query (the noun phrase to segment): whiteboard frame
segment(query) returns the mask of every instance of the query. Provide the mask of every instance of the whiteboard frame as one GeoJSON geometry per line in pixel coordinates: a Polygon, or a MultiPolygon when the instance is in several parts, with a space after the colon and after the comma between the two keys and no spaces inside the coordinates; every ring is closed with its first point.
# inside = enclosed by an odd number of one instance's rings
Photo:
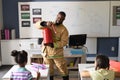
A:
{"type": "MultiPolygon", "coordinates": [[[[42,33],[41,30],[37,30],[32,22],[32,18],[35,17],[36,17],[36,15],[32,15],[32,9],[35,8],[39,8],[39,7],[43,9],[48,9],[46,11],[50,9],[55,8],[56,12],[55,11],[53,15],[52,11],[51,14],[43,12],[44,14],[42,16],[44,21],[45,20],[50,20],[54,21],[57,14],[64,6],[64,10],[69,10],[67,11],[66,12],[67,16],[65,22],[64,20],[64,24],[67,28],[69,32],[69,35],[76,34],[87,34],[88,37],[108,37],[109,35],[109,31],[110,23],[109,19],[110,15],[109,11],[110,9],[110,1],[65,1],[59,1],[61,2],[55,1],[51,1],[53,2],[20,2],[18,3],[19,21],[20,38],[37,38],[42,37],[42,33]],[[22,11],[20,11],[20,5],[24,5],[22,4],[29,4],[30,6],[30,16],[31,26],[29,27],[21,27],[21,15],[22,11]],[[86,15],[85,16],[81,16],[80,13],[78,17],[83,19],[77,19],[77,17],[76,17],[81,10],[82,15],[86,15]],[[77,12],[68,12],[71,10],[75,11],[77,12]],[[71,14],[70,13],[76,14],[75,15],[75,16],[71,14]],[[80,22],[79,24],[78,22],[79,20],[80,22]],[[88,19],[85,18],[89,17],[88,18],[88,19]],[[92,13],[87,13],[90,12],[92,13]],[[75,24],[76,21],[77,23],[75,24]],[[60,9],[57,9],[58,8],[60,9]],[[47,15],[48,14],[50,15],[47,15]],[[50,16],[51,15],[53,16],[50,16]],[[75,20],[72,20],[73,19],[75,20]]],[[[53,11],[55,10],[50,10],[53,11]]]]}

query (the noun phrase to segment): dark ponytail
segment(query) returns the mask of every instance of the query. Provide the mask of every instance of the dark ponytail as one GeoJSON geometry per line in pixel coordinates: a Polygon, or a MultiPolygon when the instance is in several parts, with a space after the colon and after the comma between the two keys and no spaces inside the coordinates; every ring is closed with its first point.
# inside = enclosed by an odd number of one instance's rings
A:
{"type": "Polygon", "coordinates": [[[17,50],[13,50],[11,53],[11,56],[16,57],[18,54],[17,50]]]}
{"type": "Polygon", "coordinates": [[[27,56],[28,56],[26,51],[22,50],[22,51],[13,50],[11,53],[11,56],[15,57],[15,62],[19,64],[23,64],[25,61],[27,64],[27,56]]]}

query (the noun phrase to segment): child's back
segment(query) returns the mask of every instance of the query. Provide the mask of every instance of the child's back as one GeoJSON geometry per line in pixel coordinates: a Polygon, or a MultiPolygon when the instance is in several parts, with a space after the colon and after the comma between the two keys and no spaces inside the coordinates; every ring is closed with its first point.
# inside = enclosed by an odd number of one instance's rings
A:
{"type": "Polygon", "coordinates": [[[92,78],[92,80],[114,80],[114,72],[110,70],[100,69],[99,70],[93,71],[90,72],[90,74],[92,78]]]}
{"type": "Polygon", "coordinates": [[[114,80],[115,72],[111,70],[109,70],[109,66],[110,66],[109,62],[109,58],[107,56],[103,55],[99,55],[96,57],[95,64],[95,71],[90,71],[90,73],[92,80],[114,80]]]}
{"type": "MultiPolygon", "coordinates": [[[[18,69],[14,70],[11,74],[11,80],[32,80],[33,78],[31,72],[26,69],[25,66],[27,62],[27,52],[23,50],[21,51],[14,50],[14,52],[13,50],[11,55],[14,57],[15,57],[15,62],[19,65],[18,69]]],[[[35,80],[38,80],[40,78],[40,74],[38,71],[37,75],[37,79],[35,80]]]]}

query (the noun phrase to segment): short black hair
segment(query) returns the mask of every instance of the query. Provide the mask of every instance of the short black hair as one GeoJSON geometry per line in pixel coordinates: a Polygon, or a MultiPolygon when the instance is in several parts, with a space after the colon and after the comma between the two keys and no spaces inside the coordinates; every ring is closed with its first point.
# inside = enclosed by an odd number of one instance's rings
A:
{"type": "Polygon", "coordinates": [[[66,13],[62,11],[60,11],[59,14],[60,14],[65,17],[66,17],[66,13]]]}
{"type": "Polygon", "coordinates": [[[47,22],[45,21],[43,21],[39,24],[42,26],[47,26],[47,22]]]}
{"type": "Polygon", "coordinates": [[[109,62],[109,58],[107,56],[103,55],[97,55],[96,60],[96,69],[95,67],[96,70],[101,68],[105,69],[108,68],[108,70],[110,65],[109,62]]]}

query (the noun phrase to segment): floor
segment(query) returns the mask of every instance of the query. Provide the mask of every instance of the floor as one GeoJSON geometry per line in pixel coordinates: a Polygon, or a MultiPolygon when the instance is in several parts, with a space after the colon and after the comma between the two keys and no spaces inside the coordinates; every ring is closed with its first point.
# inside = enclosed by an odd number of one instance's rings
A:
{"type": "MultiPolygon", "coordinates": [[[[3,65],[5,66],[0,66],[0,80],[2,80],[3,75],[13,66],[7,65],[3,65]]],[[[69,70],[69,80],[78,80],[78,71],[76,70],[69,70]]],[[[59,73],[58,75],[56,71],[55,74],[54,80],[62,80],[62,78],[63,77],[59,76],[59,73]]]]}
{"type": "Polygon", "coordinates": [[[3,75],[13,66],[7,65],[3,66],[0,66],[0,80],[2,80],[3,75]]]}

